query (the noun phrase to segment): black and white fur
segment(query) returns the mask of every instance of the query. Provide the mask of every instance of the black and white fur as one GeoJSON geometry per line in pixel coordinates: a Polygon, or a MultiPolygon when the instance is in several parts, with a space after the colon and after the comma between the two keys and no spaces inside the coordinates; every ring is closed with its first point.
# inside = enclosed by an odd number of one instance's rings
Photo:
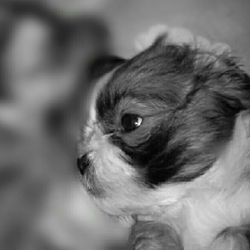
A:
{"type": "Polygon", "coordinates": [[[250,208],[249,121],[250,117],[247,111],[250,107],[250,78],[239,66],[227,46],[220,44],[211,44],[205,39],[193,36],[188,32],[178,29],[159,35],[151,46],[129,60],[117,60],[117,65],[100,79],[93,94],[88,124],[85,129],[84,138],[79,147],[80,155],[79,166],[83,176],[83,183],[100,208],[110,215],[129,219],[135,215],[144,220],[148,219],[166,223],[174,229],[180,236],[184,250],[225,249],[244,250],[250,248],[245,234],[250,224],[250,208]],[[126,133],[121,127],[121,120],[124,114],[135,114],[142,118],[142,124],[135,130],[126,133]]]}

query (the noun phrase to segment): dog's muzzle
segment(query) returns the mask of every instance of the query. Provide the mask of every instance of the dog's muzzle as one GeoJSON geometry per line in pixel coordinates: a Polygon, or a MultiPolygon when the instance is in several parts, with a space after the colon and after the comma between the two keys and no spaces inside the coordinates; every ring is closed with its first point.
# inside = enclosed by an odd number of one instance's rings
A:
{"type": "Polygon", "coordinates": [[[80,172],[82,176],[83,175],[84,175],[85,172],[88,167],[89,167],[90,163],[89,159],[88,158],[88,154],[84,154],[82,157],[77,159],[77,165],[80,172]]]}

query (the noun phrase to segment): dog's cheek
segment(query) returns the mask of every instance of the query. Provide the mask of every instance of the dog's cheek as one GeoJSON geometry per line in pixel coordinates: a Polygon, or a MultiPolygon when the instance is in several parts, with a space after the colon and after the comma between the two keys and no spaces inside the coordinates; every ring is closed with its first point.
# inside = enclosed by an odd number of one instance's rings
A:
{"type": "Polygon", "coordinates": [[[122,154],[121,150],[117,147],[106,141],[96,149],[96,151],[92,153],[91,158],[93,165],[92,174],[103,190],[107,190],[107,193],[115,191],[122,190],[127,185],[132,183],[137,174],[135,169],[124,161],[121,155],[122,154]]]}

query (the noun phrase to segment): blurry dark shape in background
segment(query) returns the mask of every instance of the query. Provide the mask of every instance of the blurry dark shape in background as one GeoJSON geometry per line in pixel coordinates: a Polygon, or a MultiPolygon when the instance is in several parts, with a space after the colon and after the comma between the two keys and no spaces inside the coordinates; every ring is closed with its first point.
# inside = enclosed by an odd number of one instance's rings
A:
{"type": "MultiPolygon", "coordinates": [[[[84,71],[84,65],[91,59],[99,55],[105,54],[109,49],[109,33],[104,21],[90,16],[80,16],[67,18],[61,17],[59,13],[55,13],[42,3],[19,1],[15,2],[7,0],[0,5],[2,12],[5,14],[0,25],[3,29],[1,29],[1,54],[5,53],[6,48],[13,44],[16,33],[20,36],[18,29],[26,25],[33,33],[25,40],[17,41],[25,43],[22,46],[8,49],[17,49],[13,52],[21,52],[17,50],[27,50],[28,54],[22,56],[30,57],[34,59],[20,58],[21,62],[17,61],[19,70],[40,70],[35,68],[43,65],[36,65],[43,58],[45,66],[57,68],[66,66],[71,67],[70,63],[75,63],[74,67],[81,66],[84,71]],[[27,64],[26,68],[22,65],[25,60],[30,60],[27,64]],[[33,21],[33,27],[27,26],[33,21]],[[28,45],[32,45],[31,49],[28,45]],[[44,50],[39,51],[40,48],[44,50]],[[30,51],[32,49],[35,51],[30,51]]],[[[14,57],[12,60],[18,60],[16,57],[20,54],[10,54],[14,57]]],[[[2,81],[3,88],[8,88],[2,81]]],[[[25,39],[24,36],[19,39],[25,39]]],[[[4,61],[1,65],[4,67],[4,61]]],[[[20,72],[23,74],[27,72],[20,72]]]]}
{"type": "Polygon", "coordinates": [[[45,2],[31,1],[11,1],[7,0],[0,3],[0,203],[0,249],[34,250],[39,249],[70,249],[74,250],[87,249],[92,249],[88,242],[97,244],[98,240],[91,240],[87,225],[88,213],[88,202],[84,192],[74,200],[74,196],[83,190],[75,190],[75,183],[78,179],[74,178],[75,158],[75,144],[79,113],[84,114],[84,107],[91,85],[89,69],[89,63],[108,54],[111,50],[109,32],[103,20],[95,16],[87,15],[80,15],[67,17],[51,9],[45,2]],[[84,203],[76,206],[75,202],[84,203]],[[79,207],[84,210],[76,212],[79,207]]]}

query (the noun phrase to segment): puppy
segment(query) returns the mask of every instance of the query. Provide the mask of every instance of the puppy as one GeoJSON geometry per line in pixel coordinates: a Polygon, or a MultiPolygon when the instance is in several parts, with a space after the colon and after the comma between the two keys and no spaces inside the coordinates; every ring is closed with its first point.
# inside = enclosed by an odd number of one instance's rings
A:
{"type": "Polygon", "coordinates": [[[248,249],[249,245],[245,234],[250,223],[249,140],[249,115],[247,111],[250,107],[250,78],[240,67],[228,48],[220,44],[211,44],[203,38],[190,35],[191,33],[176,29],[171,32],[162,33],[148,48],[129,60],[117,60],[117,64],[99,80],[93,93],[89,115],[89,121],[80,140],[78,164],[84,185],[98,206],[109,215],[125,219],[132,224],[134,215],[143,220],[150,220],[170,226],[179,236],[185,250],[222,249],[248,249]]]}

